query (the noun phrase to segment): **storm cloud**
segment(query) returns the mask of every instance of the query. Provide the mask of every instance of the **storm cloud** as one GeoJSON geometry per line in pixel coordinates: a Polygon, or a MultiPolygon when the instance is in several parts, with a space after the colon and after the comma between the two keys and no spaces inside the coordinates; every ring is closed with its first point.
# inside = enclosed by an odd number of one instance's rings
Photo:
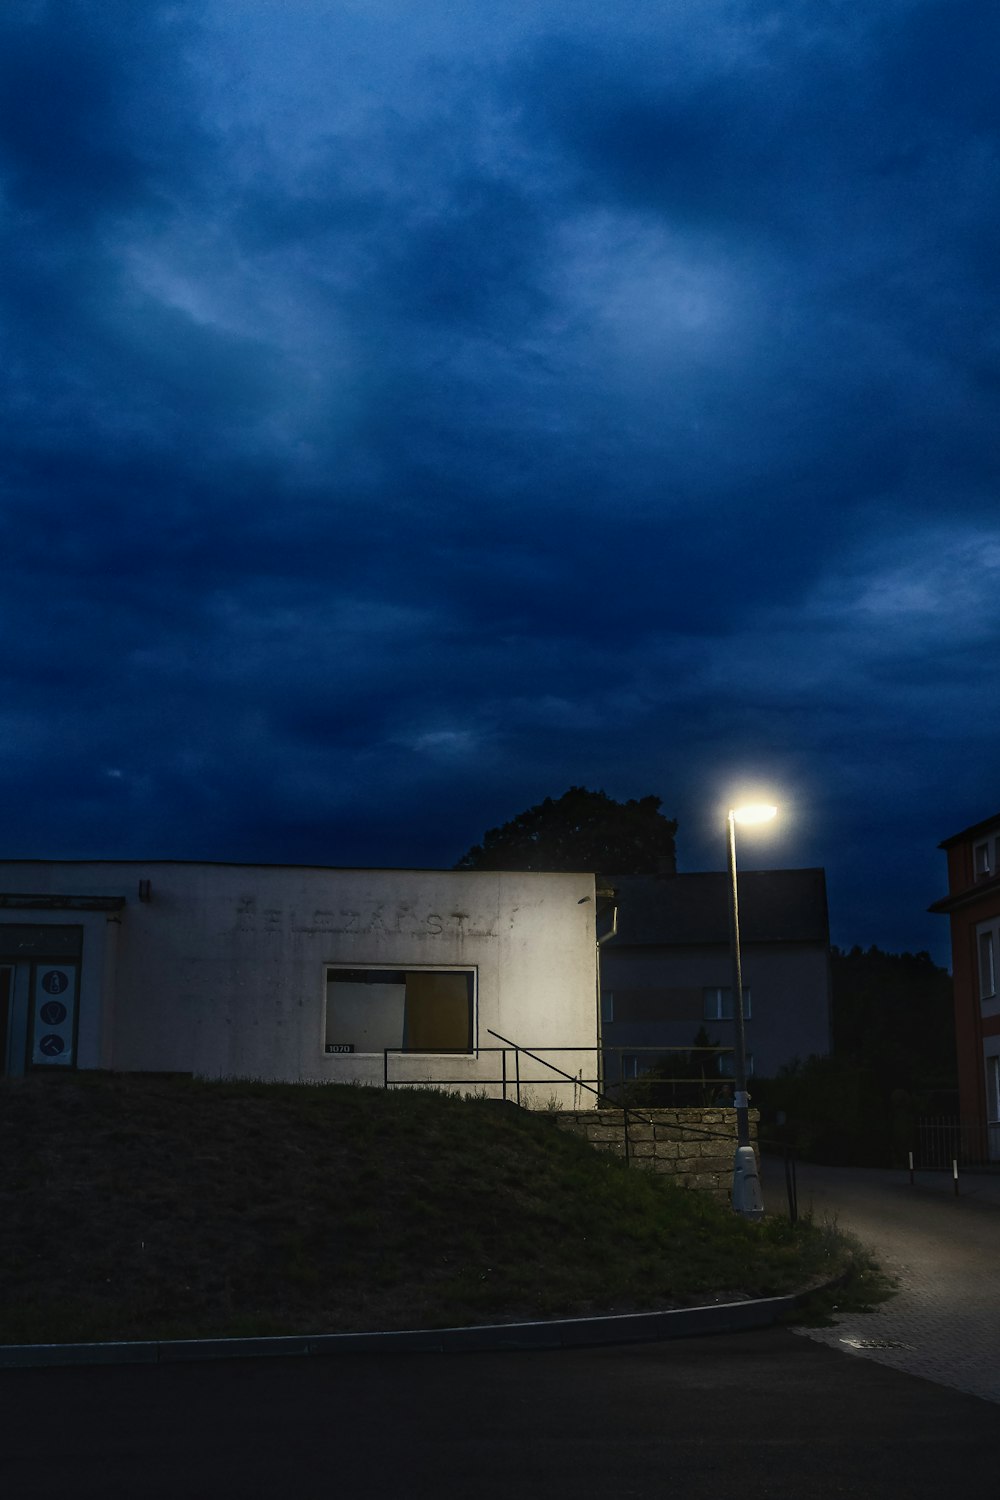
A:
{"type": "Polygon", "coordinates": [[[722,864],[721,809],[740,784],[766,782],[785,811],[781,829],[745,863],[827,866],[835,940],[947,951],[943,925],[924,911],[945,885],[938,839],[996,810],[998,798],[1000,263],[1000,17],[991,3],[890,0],[864,11],[811,0],[662,5],[358,3],[35,0],[0,13],[0,328],[5,556],[2,775],[9,856],[219,858],[338,864],[449,865],[490,826],[574,783],[626,797],[657,793],[678,821],[682,869],[722,864]]]}

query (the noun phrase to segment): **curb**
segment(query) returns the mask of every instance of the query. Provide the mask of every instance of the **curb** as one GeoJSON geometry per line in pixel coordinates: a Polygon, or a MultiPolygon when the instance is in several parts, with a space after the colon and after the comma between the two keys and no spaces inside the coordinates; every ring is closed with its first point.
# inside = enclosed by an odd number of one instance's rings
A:
{"type": "Polygon", "coordinates": [[[0,1346],[0,1369],[128,1364],[158,1365],[194,1361],[370,1353],[441,1353],[535,1351],[618,1345],[751,1330],[770,1326],[814,1295],[838,1286],[844,1278],[839,1276],[808,1291],[783,1296],[654,1312],[438,1329],[250,1338],[132,1341],[0,1346]]]}

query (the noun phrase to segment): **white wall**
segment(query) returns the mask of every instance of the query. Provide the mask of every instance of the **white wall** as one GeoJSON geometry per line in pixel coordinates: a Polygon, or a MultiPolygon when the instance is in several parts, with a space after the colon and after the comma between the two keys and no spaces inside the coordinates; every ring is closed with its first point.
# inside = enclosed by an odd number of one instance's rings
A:
{"type": "MultiPolygon", "coordinates": [[[[546,1059],[592,1079],[596,1072],[596,961],[594,876],[443,871],[363,870],[161,862],[0,863],[0,890],[20,893],[125,895],[115,953],[85,947],[80,1022],[80,1065],[274,1079],[382,1083],[383,1057],[323,1053],[327,965],[468,968],[476,972],[475,1028],[478,1056],[394,1056],[391,1078],[461,1079],[474,1088],[500,1073],[500,1058],[481,1050],[496,1043],[490,1028],[523,1045],[546,1050],[546,1059]],[[151,900],[138,901],[139,880],[151,882],[151,900]],[[590,1047],[590,1055],[556,1050],[590,1047]]],[[[522,1058],[521,1077],[543,1079],[535,1103],[554,1095],[568,1108],[574,1092],[553,1083],[554,1075],[522,1058]]],[[[20,921],[70,920],[75,915],[19,912],[20,921]]]]}

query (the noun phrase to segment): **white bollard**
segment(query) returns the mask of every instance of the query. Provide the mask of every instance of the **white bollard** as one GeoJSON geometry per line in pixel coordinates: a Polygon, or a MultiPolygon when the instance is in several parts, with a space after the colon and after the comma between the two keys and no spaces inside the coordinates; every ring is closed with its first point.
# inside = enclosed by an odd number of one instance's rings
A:
{"type": "Polygon", "coordinates": [[[755,1154],[752,1147],[744,1146],[737,1149],[735,1158],[732,1191],[732,1206],[734,1211],[746,1217],[761,1218],[764,1214],[763,1200],[755,1154]]]}

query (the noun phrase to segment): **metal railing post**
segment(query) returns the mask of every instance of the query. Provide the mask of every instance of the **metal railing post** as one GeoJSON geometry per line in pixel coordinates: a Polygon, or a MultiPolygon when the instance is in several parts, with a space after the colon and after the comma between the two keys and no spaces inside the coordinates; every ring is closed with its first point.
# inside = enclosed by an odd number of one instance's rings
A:
{"type": "Polygon", "coordinates": [[[797,1203],[797,1174],[795,1158],[790,1148],[786,1142],[785,1147],[785,1165],[786,1189],[788,1200],[790,1222],[794,1224],[798,1220],[797,1203]]]}

